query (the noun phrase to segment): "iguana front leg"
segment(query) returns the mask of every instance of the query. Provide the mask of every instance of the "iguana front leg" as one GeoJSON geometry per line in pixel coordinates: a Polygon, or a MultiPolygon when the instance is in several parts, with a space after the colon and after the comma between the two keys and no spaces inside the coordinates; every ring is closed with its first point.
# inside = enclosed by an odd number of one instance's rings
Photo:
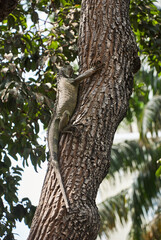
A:
{"type": "Polygon", "coordinates": [[[79,76],[75,78],[67,79],[67,81],[68,81],[72,84],[78,84],[85,79],[89,77],[90,77],[104,66],[102,65],[104,64],[100,63],[99,64],[87,70],[83,73],[79,75],[79,76]]]}

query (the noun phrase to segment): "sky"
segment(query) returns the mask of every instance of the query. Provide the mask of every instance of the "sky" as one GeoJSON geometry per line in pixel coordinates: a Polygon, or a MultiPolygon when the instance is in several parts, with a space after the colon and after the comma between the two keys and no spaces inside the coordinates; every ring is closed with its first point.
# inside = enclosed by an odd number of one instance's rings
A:
{"type": "Polygon", "coordinates": [[[156,5],[161,8],[161,0],[156,0],[157,4],[156,2],[156,5]]]}
{"type": "MultiPolygon", "coordinates": [[[[24,171],[22,174],[22,181],[21,181],[19,189],[18,194],[20,200],[23,198],[28,197],[31,201],[33,205],[37,206],[38,204],[41,191],[47,168],[47,160],[46,162],[41,164],[41,168],[38,168],[38,172],[35,172],[34,167],[29,162],[29,167],[25,167],[24,171]]],[[[28,236],[29,232],[29,228],[25,225],[23,221],[21,222],[17,221],[16,228],[14,232],[16,237],[16,240],[26,240],[28,236]]],[[[41,125],[40,126],[40,134],[39,132],[40,139],[44,139],[44,138],[46,135],[47,134],[45,130],[44,131],[41,125]]],[[[14,164],[21,166],[21,161],[20,159],[18,163],[17,162],[14,164]]],[[[44,140],[39,140],[42,141],[44,140]]]]}
{"type": "MultiPolygon", "coordinates": [[[[38,204],[41,191],[44,179],[46,172],[47,167],[47,163],[43,163],[41,169],[39,169],[38,173],[36,173],[32,166],[25,168],[23,175],[23,179],[20,186],[18,194],[19,195],[19,199],[26,197],[28,197],[31,201],[33,205],[37,206],[38,204]]],[[[16,228],[14,232],[15,234],[16,232],[16,240],[26,240],[29,233],[29,228],[22,222],[17,221],[16,228]]]]}

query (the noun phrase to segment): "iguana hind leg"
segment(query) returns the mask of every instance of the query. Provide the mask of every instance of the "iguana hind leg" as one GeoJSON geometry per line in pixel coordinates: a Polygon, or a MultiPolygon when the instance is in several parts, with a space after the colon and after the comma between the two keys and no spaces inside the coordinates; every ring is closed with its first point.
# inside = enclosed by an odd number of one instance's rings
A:
{"type": "Polygon", "coordinates": [[[70,124],[65,127],[62,132],[63,133],[69,133],[76,137],[79,137],[81,133],[80,129],[77,127],[81,125],[84,126],[86,126],[82,123],[77,123],[79,124],[73,124],[75,125],[70,124]],[[75,130],[73,134],[72,128],[73,129],[75,130]]]}
{"type": "Polygon", "coordinates": [[[66,125],[67,126],[70,119],[70,112],[67,110],[65,110],[62,115],[60,119],[59,125],[59,129],[61,133],[64,129],[65,127],[66,129],[66,125]]]}

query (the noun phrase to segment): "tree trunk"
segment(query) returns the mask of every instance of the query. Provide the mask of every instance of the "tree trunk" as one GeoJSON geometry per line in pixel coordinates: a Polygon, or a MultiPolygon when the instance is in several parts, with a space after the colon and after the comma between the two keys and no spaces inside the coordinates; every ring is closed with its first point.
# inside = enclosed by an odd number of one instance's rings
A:
{"type": "Polygon", "coordinates": [[[32,224],[28,240],[91,240],[96,239],[99,228],[100,220],[95,201],[96,195],[100,184],[106,175],[110,164],[110,155],[114,134],[118,125],[125,115],[132,90],[133,84],[133,73],[139,69],[139,59],[137,55],[137,49],[133,33],[130,26],[129,17],[129,0],[82,0],[82,7],[80,25],[79,47],[80,69],[82,73],[98,61],[105,63],[102,70],[83,82],[80,87],[78,102],[76,110],[71,122],[75,124],[79,124],[72,134],[62,134],[59,145],[59,161],[63,180],[70,204],[70,210],[68,213],[65,207],[60,189],[55,178],[54,169],[48,169],[44,183],[39,203],[32,224]]]}

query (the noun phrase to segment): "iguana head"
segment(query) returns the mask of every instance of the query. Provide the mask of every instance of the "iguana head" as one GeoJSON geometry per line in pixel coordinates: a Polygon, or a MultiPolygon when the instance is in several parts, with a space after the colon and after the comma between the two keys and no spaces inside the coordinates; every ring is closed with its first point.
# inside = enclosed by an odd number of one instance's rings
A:
{"type": "Polygon", "coordinates": [[[67,65],[59,69],[59,74],[67,78],[71,78],[72,77],[74,73],[73,69],[71,65],[67,65]]]}

